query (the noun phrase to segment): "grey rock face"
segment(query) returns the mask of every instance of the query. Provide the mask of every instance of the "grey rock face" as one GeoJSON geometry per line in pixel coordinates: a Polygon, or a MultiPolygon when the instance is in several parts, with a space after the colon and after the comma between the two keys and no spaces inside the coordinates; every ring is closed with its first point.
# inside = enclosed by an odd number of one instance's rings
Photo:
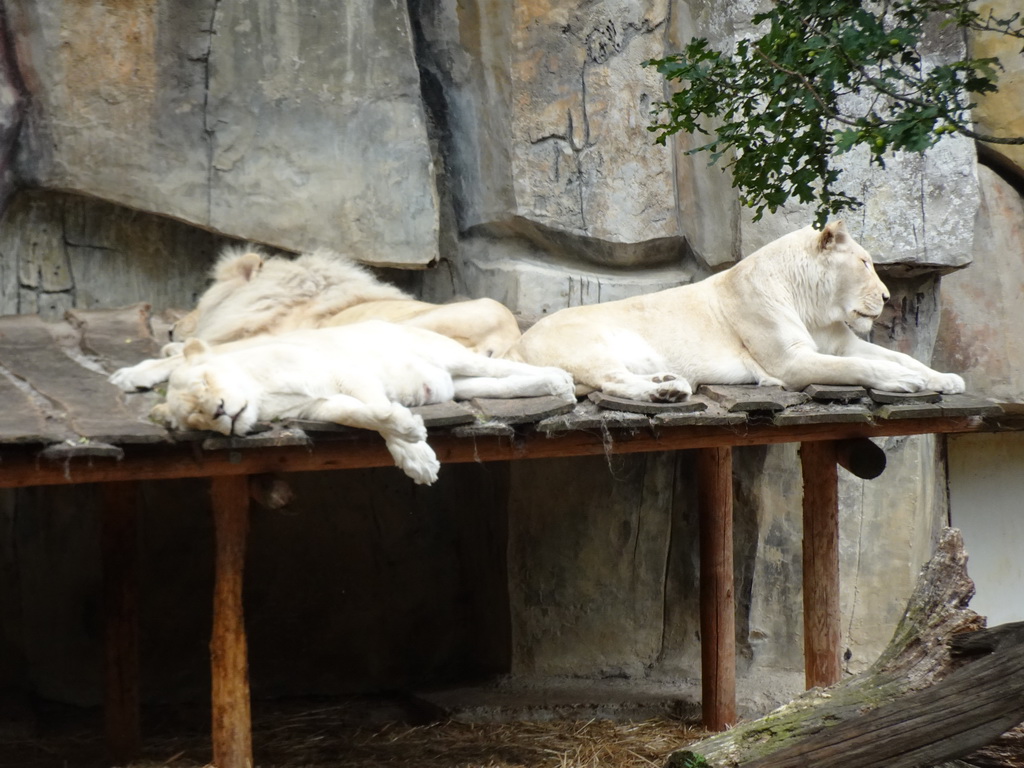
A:
{"type": "Polygon", "coordinates": [[[333,246],[372,264],[423,265],[437,257],[438,217],[434,177],[406,6],[395,1],[299,4],[269,2],[229,3],[212,0],[106,5],[12,0],[8,5],[21,69],[33,95],[28,127],[18,158],[20,174],[30,183],[85,193],[137,208],[179,218],[205,228],[293,250],[333,246]]]}
{"type": "Polygon", "coordinates": [[[654,145],[647,128],[651,103],[663,97],[660,76],[640,63],[665,54],[665,27],[670,3],[663,0],[539,4],[526,2],[424,0],[420,14],[425,42],[425,65],[442,89],[448,125],[452,184],[460,229],[492,234],[524,236],[552,253],[565,252],[598,264],[635,265],[676,259],[683,248],[675,202],[673,157],[668,149],[654,145]]]}

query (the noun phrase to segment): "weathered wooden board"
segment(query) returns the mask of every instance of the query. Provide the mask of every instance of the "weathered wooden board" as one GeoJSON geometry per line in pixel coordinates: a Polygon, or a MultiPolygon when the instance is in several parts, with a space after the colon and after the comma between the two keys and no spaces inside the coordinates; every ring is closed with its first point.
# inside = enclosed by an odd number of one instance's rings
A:
{"type": "Polygon", "coordinates": [[[476,413],[464,403],[450,401],[411,408],[412,412],[421,416],[426,427],[430,428],[451,426],[476,422],[476,413]]]}
{"type": "Polygon", "coordinates": [[[535,426],[538,431],[548,434],[577,430],[638,429],[651,427],[651,420],[645,415],[626,411],[602,409],[588,399],[578,403],[572,412],[544,418],[535,426]]]}
{"type": "Polygon", "coordinates": [[[944,395],[939,403],[943,416],[953,417],[970,416],[993,416],[1001,414],[1003,409],[995,403],[979,398],[964,394],[944,395]]]}
{"type": "Polygon", "coordinates": [[[706,400],[703,395],[694,395],[691,399],[704,399],[708,406],[705,410],[688,413],[672,412],[665,412],[654,415],[651,420],[656,427],[704,426],[738,426],[747,423],[748,415],[747,411],[739,411],[731,412],[717,403],[706,400]]]}
{"type": "Polygon", "coordinates": [[[207,437],[203,440],[201,445],[202,449],[208,451],[246,449],[269,447],[307,446],[311,445],[311,441],[304,431],[294,426],[283,427],[275,424],[271,429],[261,432],[254,433],[241,437],[235,437],[219,435],[207,437]]]}
{"type": "Polygon", "coordinates": [[[65,440],[72,435],[59,418],[57,413],[51,408],[44,409],[4,376],[0,373],[0,402],[3,406],[0,410],[0,443],[45,443],[65,440]]]}
{"type": "Polygon", "coordinates": [[[166,439],[166,430],[140,419],[126,409],[120,391],[106,380],[106,376],[79,365],[60,350],[43,321],[36,316],[11,316],[0,319],[0,363],[42,395],[60,406],[66,412],[68,427],[81,437],[101,442],[125,443],[158,442],[166,439]]]}
{"type": "Polygon", "coordinates": [[[98,442],[82,438],[78,440],[66,440],[49,445],[39,453],[40,458],[55,461],[59,461],[71,459],[94,458],[99,458],[119,460],[123,458],[125,452],[121,447],[102,442],[98,442]]]}
{"type": "Polygon", "coordinates": [[[668,412],[679,413],[688,413],[707,410],[707,402],[703,400],[690,398],[685,401],[668,403],[633,400],[611,396],[598,390],[589,394],[588,398],[600,408],[651,415],[668,412]]]}
{"type": "Polygon", "coordinates": [[[805,388],[804,392],[814,400],[818,402],[831,403],[835,402],[848,403],[867,397],[867,390],[863,387],[852,385],[832,385],[812,384],[805,388]]]}
{"type": "Polygon", "coordinates": [[[917,403],[901,404],[897,403],[882,405],[874,411],[874,417],[885,420],[930,418],[942,416],[942,409],[939,404],[925,402],[917,403]]]}
{"type": "Polygon", "coordinates": [[[873,389],[869,389],[868,394],[872,401],[881,404],[906,404],[929,403],[937,403],[942,399],[942,395],[938,392],[927,390],[913,393],[893,392],[873,389]]]}
{"type": "Polygon", "coordinates": [[[730,412],[743,411],[743,412],[764,411],[774,412],[806,402],[811,398],[803,392],[793,392],[784,390],[780,387],[761,387],[753,385],[700,385],[697,393],[717,402],[730,412]]]}
{"type": "Polygon", "coordinates": [[[859,404],[837,404],[809,403],[791,407],[775,414],[774,423],[779,426],[824,423],[869,423],[872,419],[871,411],[867,406],[859,404]]]}
{"type": "Polygon", "coordinates": [[[93,310],[71,309],[66,314],[67,319],[80,332],[83,351],[101,359],[110,371],[135,364],[145,359],[159,356],[161,346],[153,336],[149,325],[150,305],[143,303],[124,308],[93,310]]]}
{"type": "Polygon", "coordinates": [[[577,403],[553,396],[504,399],[476,398],[469,403],[485,420],[498,421],[508,425],[536,422],[543,418],[571,412],[577,403]]]}

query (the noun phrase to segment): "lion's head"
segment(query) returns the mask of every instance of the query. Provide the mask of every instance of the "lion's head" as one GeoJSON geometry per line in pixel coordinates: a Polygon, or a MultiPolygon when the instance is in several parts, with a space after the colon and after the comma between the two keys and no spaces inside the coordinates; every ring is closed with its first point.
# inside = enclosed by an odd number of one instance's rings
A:
{"type": "Polygon", "coordinates": [[[227,435],[246,435],[257,421],[259,409],[259,395],[255,386],[239,368],[213,354],[205,343],[197,339],[190,339],[184,346],[185,361],[173,371],[169,379],[166,402],[155,407],[151,413],[154,418],[172,428],[180,430],[211,430],[227,435]]]}
{"type": "Polygon", "coordinates": [[[814,274],[807,276],[810,281],[817,283],[816,310],[820,324],[824,326],[834,323],[842,323],[861,336],[868,334],[890,296],[888,290],[875,271],[870,254],[852,238],[842,221],[829,223],[820,233],[808,227],[796,234],[812,239],[809,246],[804,246],[812,257],[806,267],[814,274]]]}
{"type": "Polygon", "coordinates": [[[411,298],[403,291],[380,280],[347,256],[325,249],[292,258],[266,255],[254,248],[227,249],[219,258],[212,271],[213,282],[199,300],[195,309],[176,323],[172,331],[172,339],[179,342],[192,337],[218,344],[269,332],[278,332],[329,324],[331,316],[362,302],[411,298]]]}

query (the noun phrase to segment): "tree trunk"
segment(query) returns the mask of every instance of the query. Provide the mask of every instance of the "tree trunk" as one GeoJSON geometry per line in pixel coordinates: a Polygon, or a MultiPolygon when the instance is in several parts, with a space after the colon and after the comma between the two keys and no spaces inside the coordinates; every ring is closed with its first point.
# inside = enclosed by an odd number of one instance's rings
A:
{"type": "MultiPolygon", "coordinates": [[[[884,765],[888,768],[917,768],[951,761],[997,742],[998,736],[1024,720],[1024,629],[1010,626],[982,632],[969,639],[959,637],[951,651],[951,636],[981,629],[985,620],[967,607],[975,588],[966,571],[966,556],[959,531],[946,529],[931,561],[926,565],[889,646],[868,670],[824,690],[815,688],[764,717],[698,743],[669,757],[670,768],[700,766],[700,756],[713,768],[794,768],[809,765],[827,765],[831,768],[859,768],[865,765],[884,765]]],[[[1014,762],[1001,762],[995,746],[954,765],[1015,766],[1014,762]]],[[[1011,750],[1017,729],[1002,738],[1011,750]]]]}

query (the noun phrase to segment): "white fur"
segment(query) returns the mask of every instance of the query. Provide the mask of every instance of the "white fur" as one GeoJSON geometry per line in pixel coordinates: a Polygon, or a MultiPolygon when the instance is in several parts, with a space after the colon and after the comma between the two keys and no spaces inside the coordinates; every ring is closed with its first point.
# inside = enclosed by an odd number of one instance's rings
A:
{"type": "Polygon", "coordinates": [[[167,402],[154,408],[154,416],[175,429],[209,429],[228,435],[246,435],[257,421],[291,417],[334,422],[379,431],[397,465],[417,483],[433,483],[440,465],[427,443],[422,419],[407,409],[411,406],[476,397],[508,397],[550,395],[573,398],[573,382],[565,371],[477,355],[449,338],[429,331],[376,321],[339,327],[299,331],[229,343],[214,348],[195,338],[185,343],[179,359],[160,358],[117,371],[110,380],[128,391],[148,386],[162,372],[170,373],[167,402]]]}
{"type": "Polygon", "coordinates": [[[624,300],[560,310],[529,329],[508,356],[535,364],[561,367],[573,374],[579,395],[594,390],[630,399],[668,401],[684,399],[700,383],[781,385],[798,390],[810,384],[855,384],[884,390],[912,392],[928,388],[947,393],[963,392],[964,382],[957,374],[942,374],[905,355],[862,340],[890,294],[876,274],[869,255],[837,221],[819,232],[807,227],[768,244],[733,267],[697,283],[624,300]]]}
{"type": "Polygon", "coordinates": [[[175,325],[174,339],[200,338],[214,345],[260,334],[354,323],[369,319],[381,319],[425,328],[446,335],[480,353],[495,356],[503,355],[520,337],[517,321],[506,307],[488,298],[438,305],[417,301],[396,287],[383,283],[367,270],[344,255],[323,249],[294,258],[266,257],[254,249],[229,249],[223,253],[212,270],[214,281],[191,312],[175,325]]]}

